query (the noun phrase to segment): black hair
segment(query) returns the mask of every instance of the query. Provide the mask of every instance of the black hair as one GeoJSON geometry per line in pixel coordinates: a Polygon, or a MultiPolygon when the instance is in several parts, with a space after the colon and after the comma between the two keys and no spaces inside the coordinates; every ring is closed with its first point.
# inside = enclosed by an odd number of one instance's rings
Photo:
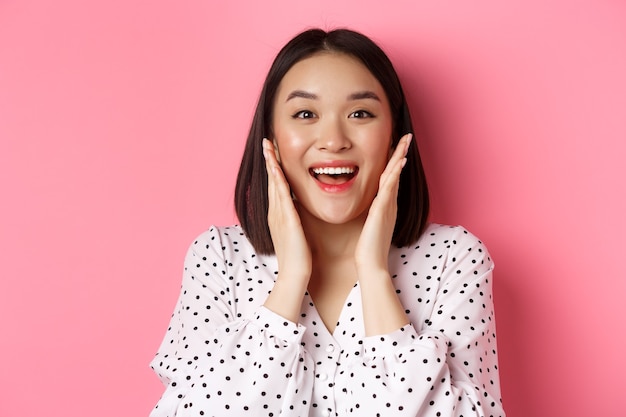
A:
{"type": "MultiPolygon", "coordinates": [[[[404,134],[414,132],[410,113],[401,84],[392,63],[380,47],[363,34],[347,29],[338,29],[326,32],[320,29],[310,29],[299,34],[289,41],[278,53],[268,73],[261,92],[248,136],[237,179],[235,193],[235,209],[243,230],[250,241],[258,252],[264,254],[274,254],[274,249],[267,220],[268,210],[267,176],[262,149],[262,139],[271,137],[273,103],[280,83],[285,75],[296,63],[317,53],[324,52],[342,53],[356,58],[364,64],[381,85],[387,96],[393,119],[392,148],[394,148],[404,134]]],[[[398,210],[392,241],[397,246],[406,246],[416,241],[426,227],[429,210],[429,196],[424,172],[417,145],[414,140],[407,153],[407,163],[401,173],[397,200],[398,210]]]]}

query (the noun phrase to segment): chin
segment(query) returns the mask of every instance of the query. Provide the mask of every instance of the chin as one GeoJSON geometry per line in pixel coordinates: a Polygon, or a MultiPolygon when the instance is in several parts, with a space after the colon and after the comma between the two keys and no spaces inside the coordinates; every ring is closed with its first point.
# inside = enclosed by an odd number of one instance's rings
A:
{"type": "Polygon", "coordinates": [[[336,199],[327,199],[322,196],[308,196],[304,199],[297,198],[301,216],[304,215],[316,221],[320,221],[332,225],[341,225],[356,222],[354,221],[364,222],[367,216],[370,204],[364,205],[362,201],[357,203],[353,198],[340,200],[336,199]]]}
{"type": "Polygon", "coordinates": [[[311,212],[312,216],[325,223],[335,225],[341,225],[351,223],[355,221],[364,221],[366,216],[367,210],[360,210],[356,211],[344,208],[338,208],[331,211],[328,210],[316,211],[312,213],[311,212]]]}

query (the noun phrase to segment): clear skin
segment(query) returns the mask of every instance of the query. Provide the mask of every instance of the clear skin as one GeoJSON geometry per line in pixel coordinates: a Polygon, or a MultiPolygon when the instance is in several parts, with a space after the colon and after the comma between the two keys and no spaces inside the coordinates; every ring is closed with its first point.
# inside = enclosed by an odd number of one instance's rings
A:
{"type": "MultiPolygon", "coordinates": [[[[358,280],[361,290],[366,336],[390,333],[410,322],[397,296],[388,269],[388,255],[396,219],[399,178],[412,137],[409,133],[402,138],[395,150],[391,149],[392,117],[387,98],[381,85],[360,61],[345,54],[319,53],[297,63],[287,72],[278,89],[274,106],[272,141],[264,138],[263,149],[268,177],[268,222],[278,262],[279,273],[274,287],[264,305],[269,309],[293,322],[298,322],[304,293],[308,290],[326,327],[332,334],[348,293],[358,280]],[[350,184],[333,188],[319,183],[311,173],[311,168],[338,161],[341,166],[359,167],[350,184]]],[[[346,182],[322,179],[324,183],[346,182]]]]}

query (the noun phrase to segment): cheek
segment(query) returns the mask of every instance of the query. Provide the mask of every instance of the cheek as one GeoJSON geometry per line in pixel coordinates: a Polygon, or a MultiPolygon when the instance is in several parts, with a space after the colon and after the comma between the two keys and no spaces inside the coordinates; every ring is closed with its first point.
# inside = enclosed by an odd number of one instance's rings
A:
{"type": "Polygon", "coordinates": [[[303,168],[305,165],[303,158],[307,148],[304,142],[299,137],[288,132],[283,129],[275,132],[274,144],[277,149],[277,156],[280,158],[279,161],[284,174],[288,182],[292,185],[296,182],[298,177],[303,175],[303,168]]]}
{"type": "Polygon", "coordinates": [[[384,168],[391,157],[393,153],[391,134],[390,129],[381,128],[369,135],[365,144],[364,147],[367,153],[367,157],[371,160],[376,161],[376,165],[384,168]]]}
{"type": "Polygon", "coordinates": [[[284,128],[280,128],[275,131],[275,136],[273,139],[274,144],[278,151],[283,164],[297,161],[304,155],[308,146],[305,138],[296,131],[284,128]]]}

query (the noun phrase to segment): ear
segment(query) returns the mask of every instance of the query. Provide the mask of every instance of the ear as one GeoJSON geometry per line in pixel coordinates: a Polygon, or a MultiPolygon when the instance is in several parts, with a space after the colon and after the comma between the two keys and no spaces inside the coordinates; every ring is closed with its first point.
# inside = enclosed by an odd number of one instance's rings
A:
{"type": "Polygon", "coordinates": [[[281,161],[279,152],[277,142],[275,138],[273,138],[272,140],[273,146],[274,144],[274,149],[277,160],[278,163],[281,164],[281,161]]]}

